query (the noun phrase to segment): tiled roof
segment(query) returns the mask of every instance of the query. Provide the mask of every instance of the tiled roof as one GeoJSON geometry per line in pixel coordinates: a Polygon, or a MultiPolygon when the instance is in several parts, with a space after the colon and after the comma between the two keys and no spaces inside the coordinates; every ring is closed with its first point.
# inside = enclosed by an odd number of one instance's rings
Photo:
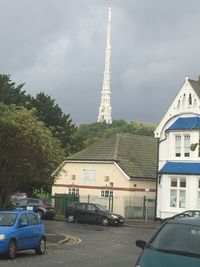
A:
{"type": "Polygon", "coordinates": [[[192,80],[190,79],[188,80],[194,90],[199,98],[200,98],[200,82],[198,81],[192,80]]]}
{"type": "Polygon", "coordinates": [[[140,178],[149,179],[156,178],[157,160],[157,139],[147,136],[134,135],[130,134],[115,134],[106,140],[96,143],[89,147],[79,152],[68,157],[67,160],[80,160],[87,161],[85,160],[98,161],[114,161],[118,163],[118,164],[129,177],[134,178],[140,178]]]}
{"type": "Polygon", "coordinates": [[[168,174],[200,174],[200,163],[196,163],[174,162],[167,162],[161,169],[159,172],[159,173],[168,174]]]}
{"type": "Polygon", "coordinates": [[[196,129],[200,129],[200,118],[198,117],[181,117],[177,119],[167,130],[167,131],[172,130],[184,130],[191,129],[189,130],[196,129]]]}

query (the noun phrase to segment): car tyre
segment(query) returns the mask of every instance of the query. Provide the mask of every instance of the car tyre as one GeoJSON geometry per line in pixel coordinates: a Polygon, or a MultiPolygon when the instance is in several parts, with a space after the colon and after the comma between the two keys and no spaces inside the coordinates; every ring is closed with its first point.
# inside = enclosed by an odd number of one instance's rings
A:
{"type": "Polygon", "coordinates": [[[70,224],[71,223],[75,222],[75,216],[72,214],[71,214],[67,216],[67,220],[70,224]]]}
{"type": "Polygon", "coordinates": [[[46,249],[46,240],[44,236],[43,238],[41,238],[37,248],[35,250],[36,254],[41,255],[45,253],[46,249]]]}
{"type": "Polygon", "coordinates": [[[104,217],[103,216],[101,223],[103,226],[107,226],[109,223],[109,222],[108,218],[104,217]]]}
{"type": "Polygon", "coordinates": [[[14,259],[16,256],[16,244],[15,240],[11,240],[9,243],[8,248],[6,254],[7,258],[12,259],[14,259]]]}

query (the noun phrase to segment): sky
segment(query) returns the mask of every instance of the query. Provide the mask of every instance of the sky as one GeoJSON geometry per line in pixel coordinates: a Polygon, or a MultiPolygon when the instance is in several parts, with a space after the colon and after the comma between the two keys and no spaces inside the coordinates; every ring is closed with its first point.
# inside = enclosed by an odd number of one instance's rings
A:
{"type": "Polygon", "coordinates": [[[111,38],[112,47],[111,58],[111,94],[112,120],[136,121],[152,123],[156,123],[160,121],[183,84],[186,76],[197,81],[200,74],[200,28],[200,0],[194,0],[45,0],[0,0],[0,74],[11,74],[11,80],[17,84],[25,83],[24,90],[33,96],[40,92],[50,95],[61,108],[65,114],[69,114],[74,123],[79,124],[96,122],[98,115],[101,97],[105,59],[106,38],[108,15],[108,7],[112,7],[111,38]]]}

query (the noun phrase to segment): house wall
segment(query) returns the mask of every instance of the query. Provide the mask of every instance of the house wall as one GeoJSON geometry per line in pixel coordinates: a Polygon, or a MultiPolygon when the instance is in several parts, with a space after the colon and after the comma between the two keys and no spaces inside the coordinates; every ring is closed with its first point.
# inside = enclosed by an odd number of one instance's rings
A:
{"type": "Polygon", "coordinates": [[[84,162],[66,162],[63,166],[59,172],[59,175],[52,188],[52,195],[59,194],[68,194],[70,188],[74,188],[79,190],[79,194],[84,202],[84,196],[97,196],[97,200],[102,197],[102,191],[108,190],[113,192],[113,196],[115,200],[114,211],[123,215],[124,215],[125,211],[124,202],[124,197],[142,197],[146,196],[149,198],[155,198],[156,186],[156,180],[146,180],[146,181],[139,179],[130,180],[130,177],[126,175],[116,163],[112,162],[108,163],[84,162]],[[87,171],[91,172],[90,177],[86,175],[87,171]]]}
{"type": "MultiPolygon", "coordinates": [[[[162,119],[160,123],[155,131],[155,137],[159,138],[159,154],[158,171],[162,168],[167,161],[184,162],[200,162],[199,151],[198,153],[199,147],[196,148],[194,152],[190,150],[190,157],[184,157],[184,153],[182,152],[180,157],[175,157],[175,135],[178,134],[184,135],[189,134],[190,136],[190,144],[199,143],[200,134],[199,130],[175,131],[167,132],[166,130],[180,117],[195,117],[200,115],[200,102],[199,98],[194,90],[191,86],[187,77],[185,82],[176,96],[170,107],[162,119]],[[190,96],[192,100],[191,105],[189,100],[190,96]]],[[[178,213],[188,209],[200,209],[198,197],[199,185],[199,176],[187,175],[183,176],[179,175],[171,175],[163,174],[159,176],[159,181],[157,189],[157,218],[164,218],[178,213]],[[186,206],[181,208],[179,207],[170,207],[170,182],[173,177],[186,179],[186,206]]],[[[184,146],[182,137],[182,151],[184,146]]]]}
{"type": "Polygon", "coordinates": [[[178,213],[180,213],[186,210],[193,209],[200,209],[200,205],[199,196],[200,191],[199,184],[200,176],[192,175],[170,175],[164,174],[166,175],[162,175],[160,182],[158,186],[158,194],[157,198],[158,202],[157,211],[157,217],[160,218],[164,218],[172,216],[178,213]],[[170,183],[172,178],[178,178],[176,177],[186,179],[186,204],[184,208],[176,207],[170,207],[170,193],[171,187],[170,183]]]}

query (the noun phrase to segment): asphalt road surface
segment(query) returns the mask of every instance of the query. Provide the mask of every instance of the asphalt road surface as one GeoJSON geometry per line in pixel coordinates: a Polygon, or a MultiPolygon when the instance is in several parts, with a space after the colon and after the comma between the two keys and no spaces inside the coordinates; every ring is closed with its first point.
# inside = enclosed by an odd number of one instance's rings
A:
{"type": "Polygon", "coordinates": [[[18,252],[15,260],[8,260],[1,257],[0,260],[0,266],[13,267],[21,267],[25,266],[32,267],[56,267],[60,266],[71,267],[100,267],[104,266],[113,267],[127,267],[134,266],[138,256],[141,250],[135,246],[135,240],[138,239],[148,240],[155,231],[154,229],[141,228],[124,226],[118,227],[96,225],[80,224],[79,223],[71,224],[65,222],[45,221],[47,236],[47,252],[43,255],[35,255],[35,252],[30,250],[28,251],[18,252]],[[64,242],[69,238],[69,242],[64,242]]]}

